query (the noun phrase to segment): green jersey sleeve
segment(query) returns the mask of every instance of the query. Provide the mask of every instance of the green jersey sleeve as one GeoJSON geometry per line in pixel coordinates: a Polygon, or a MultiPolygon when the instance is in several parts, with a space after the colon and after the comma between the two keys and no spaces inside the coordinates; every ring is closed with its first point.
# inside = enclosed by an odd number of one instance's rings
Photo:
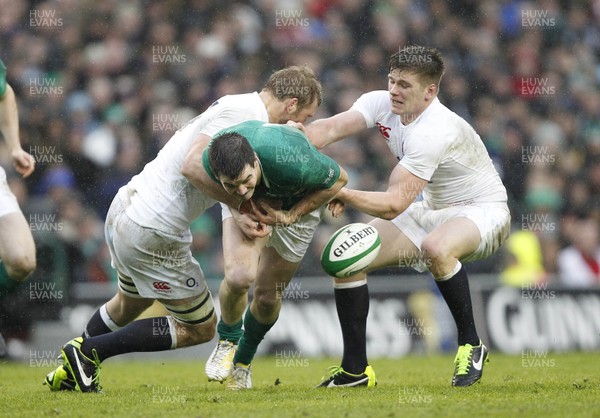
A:
{"type": "Polygon", "coordinates": [[[0,59],[0,97],[4,97],[6,93],[7,87],[6,76],[7,70],[5,64],[0,59]]]}
{"type": "Polygon", "coordinates": [[[219,183],[219,181],[212,170],[211,166],[210,166],[208,154],[212,140],[203,152],[202,156],[202,160],[203,166],[207,173],[210,178],[216,182],[219,183]]]}

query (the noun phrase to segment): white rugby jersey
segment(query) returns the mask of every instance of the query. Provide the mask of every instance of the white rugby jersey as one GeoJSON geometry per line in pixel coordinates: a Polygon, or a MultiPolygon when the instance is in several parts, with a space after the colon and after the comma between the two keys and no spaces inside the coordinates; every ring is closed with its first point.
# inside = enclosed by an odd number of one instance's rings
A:
{"type": "Polygon", "coordinates": [[[268,122],[268,114],[265,106],[258,93],[253,93],[223,96],[210,106],[207,110],[193,119],[175,133],[160,151],[155,159],[147,164],[140,174],[133,177],[129,183],[121,189],[119,193],[127,193],[130,197],[130,204],[126,210],[127,216],[141,226],[169,233],[182,233],[188,229],[192,221],[217,202],[205,195],[191,184],[181,173],[182,167],[194,139],[201,133],[212,137],[222,129],[247,120],[257,120],[268,122]]]}
{"type": "Polygon", "coordinates": [[[416,176],[429,182],[423,192],[423,199],[433,210],[455,205],[461,205],[498,203],[504,206],[507,201],[507,193],[480,137],[466,121],[443,105],[437,98],[411,123],[403,125],[399,116],[391,112],[390,95],[388,91],[382,90],[363,94],[350,108],[359,111],[363,116],[368,127],[377,126],[384,137],[391,151],[397,158],[402,166],[416,176]]]}

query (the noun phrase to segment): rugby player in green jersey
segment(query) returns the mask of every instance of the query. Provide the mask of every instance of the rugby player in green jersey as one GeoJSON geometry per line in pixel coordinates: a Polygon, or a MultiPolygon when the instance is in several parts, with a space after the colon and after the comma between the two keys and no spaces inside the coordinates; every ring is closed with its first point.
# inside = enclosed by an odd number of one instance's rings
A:
{"type": "MultiPolygon", "coordinates": [[[[36,268],[35,244],[28,224],[18,204],[16,197],[9,188],[5,171],[0,166],[0,298],[7,295],[22,282],[26,280],[36,268]]],[[[0,131],[8,146],[8,149],[16,171],[24,177],[28,177],[34,170],[35,164],[34,158],[21,147],[19,136],[19,128],[17,104],[14,92],[6,80],[6,67],[0,59],[0,131]]],[[[0,335],[0,358],[5,354],[4,343],[0,335]]]]}
{"type": "MultiPolygon", "coordinates": [[[[221,316],[218,327],[219,343],[207,363],[206,372],[211,380],[228,380],[228,389],[247,389],[252,387],[250,364],[262,339],[278,318],[281,305],[280,293],[291,280],[309,245],[326,205],[347,182],[347,174],[335,161],[317,151],[300,130],[292,127],[253,121],[247,121],[222,131],[213,139],[203,155],[204,175],[198,176],[201,184],[219,183],[227,194],[240,196],[245,200],[241,207],[251,207],[244,203],[250,201],[253,210],[260,210],[260,199],[281,203],[281,217],[268,236],[249,239],[231,218],[223,220],[230,223],[224,230],[225,277],[219,289],[221,316]],[[253,300],[247,310],[248,290],[254,284],[253,300]]],[[[214,195],[215,200],[223,200],[220,196],[214,195]]],[[[231,215],[236,216],[237,210],[233,209],[231,215]]]]}

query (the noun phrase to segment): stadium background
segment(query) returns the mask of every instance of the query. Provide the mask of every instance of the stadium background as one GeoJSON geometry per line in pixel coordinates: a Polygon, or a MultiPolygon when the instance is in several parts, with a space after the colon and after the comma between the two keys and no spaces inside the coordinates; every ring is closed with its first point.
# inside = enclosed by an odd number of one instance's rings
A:
{"type": "MultiPolygon", "coordinates": [[[[518,304],[535,304],[538,317],[565,294],[567,317],[589,295],[589,309],[577,311],[576,318],[591,319],[590,330],[600,332],[598,283],[586,289],[562,290],[573,278],[559,271],[558,254],[582,235],[582,226],[598,230],[600,209],[600,1],[407,1],[263,0],[236,2],[223,0],[169,1],[44,1],[0,0],[0,56],[8,68],[8,80],[18,96],[22,147],[37,159],[36,171],[30,179],[22,180],[13,172],[6,149],[0,147],[0,164],[8,170],[9,182],[29,222],[38,248],[38,271],[18,292],[0,302],[0,327],[7,338],[35,348],[50,325],[68,322],[72,333],[86,321],[91,308],[113,294],[116,285],[103,237],[103,218],[116,191],[153,158],[172,133],[222,95],[256,91],[273,71],[285,65],[307,64],[317,73],[324,86],[324,100],[316,119],[346,110],[363,91],[387,88],[387,55],[407,45],[430,45],[442,50],[447,69],[441,86],[440,101],[472,123],[486,145],[509,192],[515,239],[493,258],[469,266],[471,273],[483,275],[472,279],[480,312],[486,315],[490,293],[511,285],[518,304]]],[[[420,340],[408,349],[428,349],[423,340],[448,319],[436,297],[429,277],[414,278],[408,265],[382,272],[380,294],[383,314],[388,307],[404,337],[420,340]],[[389,308],[390,294],[404,304],[389,308]],[[433,315],[433,323],[423,318],[433,315]]],[[[396,163],[375,129],[326,150],[350,173],[350,186],[371,191],[385,188],[390,168],[396,163]]],[[[329,284],[316,261],[325,240],[339,225],[368,218],[349,210],[343,219],[324,221],[298,274],[295,287],[286,291],[290,306],[325,303],[321,313],[336,325],[329,284]]],[[[193,224],[195,253],[214,289],[222,276],[220,211],[212,210],[193,224]]],[[[600,338],[581,343],[573,334],[561,349],[600,349],[600,338]]],[[[303,355],[337,353],[322,346],[315,351],[303,347],[303,355]]],[[[539,347],[532,343],[504,349],[511,352],[539,347]]],[[[439,337],[432,349],[450,349],[439,337]]],[[[273,334],[279,336],[286,325],[278,325],[273,334]]],[[[398,350],[387,353],[400,355],[407,351],[398,350]]]]}

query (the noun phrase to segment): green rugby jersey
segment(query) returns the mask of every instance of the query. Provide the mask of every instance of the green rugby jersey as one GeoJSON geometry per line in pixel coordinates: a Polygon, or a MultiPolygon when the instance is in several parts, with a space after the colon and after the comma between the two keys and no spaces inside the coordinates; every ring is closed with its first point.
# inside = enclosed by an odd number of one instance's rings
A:
{"type": "MultiPolygon", "coordinates": [[[[282,210],[288,210],[308,193],[332,187],[340,176],[340,167],[333,159],[320,153],[300,130],[286,125],[265,123],[260,121],[251,120],[227,128],[217,133],[215,137],[226,132],[237,132],[247,139],[257,155],[262,168],[262,178],[255,191],[254,197],[265,197],[282,200],[282,210]]],[[[203,165],[209,176],[216,182],[218,181],[211,169],[208,159],[208,150],[213,141],[209,145],[203,154],[203,165]]]]}
{"type": "Polygon", "coordinates": [[[6,79],[6,74],[7,70],[5,65],[1,59],[0,60],[0,97],[4,97],[6,93],[7,86],[6,79]]]}

